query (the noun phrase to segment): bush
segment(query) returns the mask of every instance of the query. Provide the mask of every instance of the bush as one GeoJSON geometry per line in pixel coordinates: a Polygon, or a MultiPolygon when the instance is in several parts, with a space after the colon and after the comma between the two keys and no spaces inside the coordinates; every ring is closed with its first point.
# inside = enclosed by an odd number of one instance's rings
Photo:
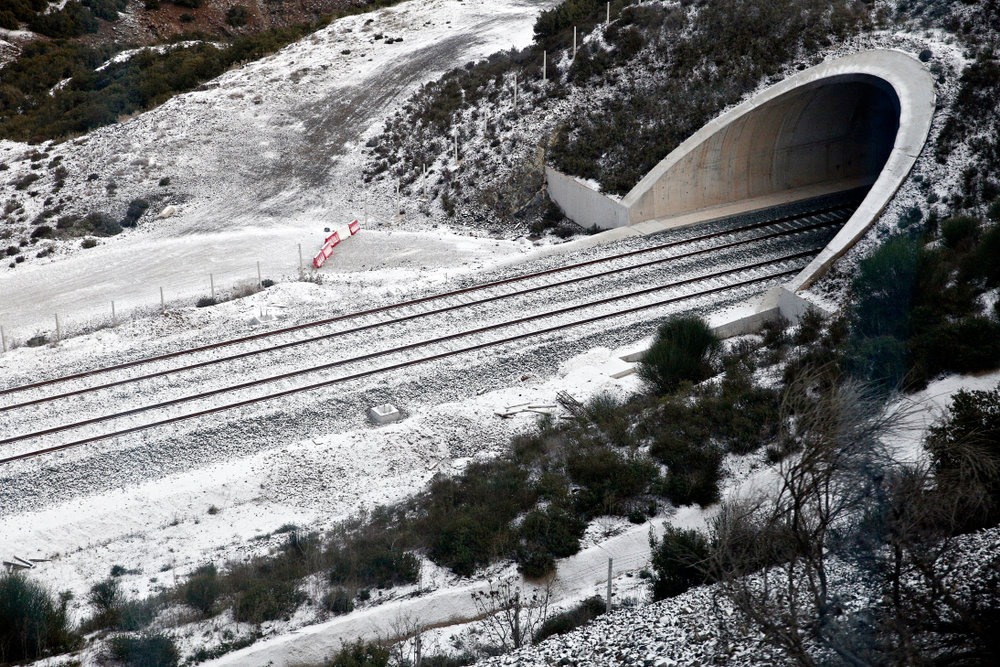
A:
{"type": "Polygon", "coordinates": [[[247,24],[250,16],[249,11],[245,6],[239,5],[234,5],[227,10],[226,19],[228,24],[234,27],[240,27],[247,24]]]}
{"type": "Polygon", "coordinates": [[[607,602],[598,596],[594,596],[583,601],[573,608],[551,616],[540,625],[534,636],[534,642],[538,643],[551,636],[565,634],[579,627],[587,624],[605,612],[607,602]]]}
{"type": "Polygon", "coordinates": [[[962,527],[967,530],[996,525],[1000,520],[1000,384],[996,389],[989,391],[960,391],[954,395],[949,411],[943,420],[931,427],[926,445],[931,456],[932,466],[940,484],[947,487],[971,489],[972,505],[963,508],[962,527]]]}
{"type": "Polygon", "coordinates": [[[266,289],[271,287],[275,285],[276,284],[274,280],[270,279],[263,279],[261,283],[261,286],[266,289]]]}
{"type": "Polygon", "coordinates": [[[659,440],[652,445],[651,453],[669,468],[662,486],[662,493],[676,505],[685,505],[696,503],[702,506],[706,506],[717,501],[719,497],[718,483],[721,478],[722,453],[709,441],[696,442],[687,440],[670,440],[666,442],[659,440]]]}
{"type": "Polygon", "coordinates": [[[711,361],[720,348],[720,342],[701,318],[689,316],[671,318],[660,327],[652,346],[639,362],[637,370],[639,376],[653,392],[666,395],[677,390],[681,382],[701,382],[713,373],[711,361]]]}
{"type": "Polygon", "coordinates": [[[89,10],[76,1],[70,1],[60,10],[46,14],[41,13],[37,14],[28,21],[29,27],[34,31],[46,36],[54,38],[74,38],[89,33],[97,32],[100,23],[89,10]]]}
{"type": "Polygon", "coordinates": [[[574,483],[580,486],[575,497],[575,508],[585,516],[608,514],[624,515],[628,513],[627,501],[647,492],[651,483],[657,479],[658,475],[655,464],[642,456],[636,455],[627,457],[606,446],[590,444],[571,453],[566,462],[567,474],[574,483]]]}
{"type": "Polygon", "coordinates": [[[292,615],[305,596],[298,591],[294,583],[267,578],[259,575],[242,578],[235,593],[233,610],[235,621],[259,624],[265,621],[281,619],[292,615]]]}
{"type": "Polygon", "coordinates": [[[979,233],[979,220],[966,216],[956,216],[947,219],[941,223],[941,233],[942,243],[948,248],[953,250],[960,249],[967,249],[976,243],[979,233]]]}
{"type": "Polygon", "coordinates": [[[667,526],[663,537],[658,544],[653,544],[652,566],[654,571],[652,582],[653,600],[659,600],[679,595],[692,587],[706,582],[706,564],[710,554],[710,544],[703,534],[695,530],[684,530],[671,526],[667,526]]]}
{"type": "Polygon", "coordinates": [[[206,616],[211,615],[216,602],[222,594],[223,586],[214,564],[209,563],[198,568],[182,586],[180,590],[181,597],[185,604],[197,610],[206,616]]]}
{"type": "Polygon", "coordinates": [[[85,249],[96,247],[97,243],[96,239],[90,238],[85,238],[81,243],[81,247],[85,249]]]}
{"type": "Polygon", "coordinates": [[[79,224],[82,229],[89,230],[96,235],[101,236],[113,236],[119,234],[122,230],[121,225],[107,214],[99,212],[92,212],[85,217],[79,224]]]}
{"type": "Polygon", "coordinates": [[[332,667],[384,667],[389,664],[390,654],[389,649],[374,643],[365,642],[359,639],[355,642],[346,644],[333,658],[328,664],[332,667]]]}
{"type": "Polygon", "coordinates": [[[419,561],[414,554],[393,547],[391,537],[383,535],[362,536],[350,541],[347,545],[332,549],[325,555],[330,565],[329,580],[334,585],[347,584],[364,588],[388,588],[402,584],[415,583],[419,577],[419,561]]]}
{"type": "Polygon", "coordinates": [[[109,653],[111,658],[125,667],[174,667],[179,664],[180,654],[171,638],[163,634],[147,634],[140,636],[131,636],[125,635],[112,638],[109,643],[109,653]]]}
{"type": "Polygon", "coordinates": [[[322,604],[324,609],[333,614],[338,615],[349,613],[354,610],[353,596],[349,592],[342,588],[335,588],[326,592],[322,600],[322,604]]]}
{"type": "Polygon", "coordinates": [[[11,572],[0,575],[0,663],[31,661],[75,648],[79,640],[69,629],[65,602],[57,603],[42,586],[18,572],[11,572]]]}
{"type": "Polygon", "coordinates": [[[125,602],[125,598],[119,583],[116,579],[110,578],[92,586],[88,594],[87,600],[96,609],[96,615],[93,622],[99,627],[108,627],[117,624],[120,619],[119,613],[125,602]]]}
{"type": "Polygon", "coordinates": [[[140,198],[136,198],[131,201],[128,207],[124,217],[120,223],[121,227],[135,227],[138,221],[150,206],[147,200],[140,198]]]}
{"type": "Polygon", "coordinates": [[[211,297],[200,297],[196,302],[196,307],[201,308],[217,305],[218,301],[211,297]]]}

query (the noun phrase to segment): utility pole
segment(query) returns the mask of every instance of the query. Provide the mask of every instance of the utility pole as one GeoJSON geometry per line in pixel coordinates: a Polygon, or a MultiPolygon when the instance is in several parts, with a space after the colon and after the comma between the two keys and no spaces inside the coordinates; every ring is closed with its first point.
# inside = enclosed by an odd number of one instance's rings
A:
{"type": "Polygon", "coordinates": [[[613,559],[609,557],[608,562],[608,575],[607,582],[606,605],[606,613],[610,613],[612,606],[612,571],[613,559]]]}

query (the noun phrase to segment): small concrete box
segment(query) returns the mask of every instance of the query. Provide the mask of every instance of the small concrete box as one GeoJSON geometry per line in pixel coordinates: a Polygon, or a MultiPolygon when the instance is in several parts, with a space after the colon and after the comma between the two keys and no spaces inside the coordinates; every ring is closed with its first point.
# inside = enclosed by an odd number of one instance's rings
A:
{"type": "Polygon", "coordinates": [[[401,420],[403,416],[399,410],[393,404],[383,404],[369,409],[369,416],[378,424],[386,424],[401,420]]]}

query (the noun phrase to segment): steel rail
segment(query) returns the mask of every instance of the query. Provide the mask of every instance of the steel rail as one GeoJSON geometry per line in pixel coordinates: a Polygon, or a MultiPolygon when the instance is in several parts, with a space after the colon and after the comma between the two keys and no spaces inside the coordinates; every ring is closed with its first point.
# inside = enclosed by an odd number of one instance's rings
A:
{"type": "MultiPolygon", "coordinates": [[[[45,436],[193,401],[288,379],[294,377],[441,343],[498,329],[515,326],[537,320],[678,287],[743,271],[748,271],[813,255],[816,248],[789,255],[686,279],[666,285],[658,286],[521,318],[392,348],[316,366],[165,401],[120,412],[6,438],[0,441],[0,446],[45,436]]],[[[538,331],[532,335],[563,329],[673,302],[669,299],[649,305],[636,307],[538,331]]],[[[231,404],[235,407],[280,397],[344,381],[335,379],[288,390],[231,404]]],[[[176,420],[221,411],[212,407],[208,410],[153,423],[157,425],[171,423],[176,420]]],[[[525,337],[520,336],[464,348],[468,351],[525,337]]],[[[367,371],[346,377],[352,379],[372,374],[377,371],[367,371]]],[[[702,292],[706,294],[734,287],[730,285],[702,292]]],[[[100,439],[134,431],[127,429],[119,433],[95,437],[100,439]]],[[[696,297],[698,294],[672,298],[676,300],[696,297]]],[[[735,286],[760,281],[755,279],[735,284],[735,286]]],[[[0,459],[0,465],[17,458],[0,459]]],[[[794,269],[777,275],[785,275],[800,269],[794,269]]],[[[436,355],[426,359],[441,357],[436,355]]],[[[414,362],[404,362],[404,366],[414,362]]]]}
{"type": "MultiPolygon", "coordinates": [[[[675,296],[649,304],[645,304],[552,327],[514,335],[498,340],[481,343],[387,366],[356,373],[237,402],[165,419],[38,450],[15,455],[0,459],[0,465],[72,448],[99,441],[139,432],[199,417],[239,408],[295,394],[314,390],[415,365],[537,336],[674,303],[795,274],[802,268],[801,267],[722,286],[710,288],[693,294],[675,296]]],[[[750,267],[742,267],[729,272],[744,270],[750,267]]],[[[29,435],[18,439],[26,439],[35,435],[29,435]]]]}
{"type": "Polygon", "coordinates": [[[0,396],[104,373],[135,367],[141,365],[275,336],[396,309],[408,307],[434,300],[446,298],[560,272],[666,249],[680,245],[695,243],[717,237],[739,233],[817,215],[851,209],[850,205],[838,204],[758,222],[722,231],[710,233],[604,257],[592,259],[450,291],[413,299],[401,302],[250,335],[107,366],[0,390],[0,396]]]}
{"type": "Polygon", "coordinates": [[[343,330],[287,342],[262,349],[252,350],[190,364],[148,373],[79,389],[51,395],[0,407],[0,413],[129,384],[188,371],[330,339],[452,311],[516,297],[617,274],[630,272],[657,265],[742,246],[750,245],[788,236],[814,231],[838,224],[845,218],[836,217],[831,220],[793,229],[774,232],[749,239],[745,239],[626,266],[527,288],[505,294],[500,294],[411,314],[380,322],[371,323],[343,330]]]}

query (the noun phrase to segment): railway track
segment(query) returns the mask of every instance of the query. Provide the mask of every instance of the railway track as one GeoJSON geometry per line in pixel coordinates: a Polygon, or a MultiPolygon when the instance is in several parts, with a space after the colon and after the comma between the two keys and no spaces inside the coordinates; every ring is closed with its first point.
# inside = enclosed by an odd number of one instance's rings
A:
{"type": "MultiPolygon", "coordinates": [[[[497,346],[684,301],[771,282],[793,274],[826,243],[798,251],[717,271],[710,271],[602,298],[589,298],[580,303],[430,337],[376,351],[174,397],[151,404],[0,438],[0,447],[6,448],[31,441],[109,424],[111,430],[74,439],[51,446],[14,453],[0,459],[3,464],[318,389],[490,347],[497,346]],[[262,388],[295,381],[297,386],[261,393],[262,388]],[[337,376],[308,377],[337,370],[337,376]]],[[[66,383],[71,385],[95,377],[102,381],[0,406],[0,412],[10,412],[91,394],[121,386],[245,359],[382,328],[391,328],[421,319],[558,289],[613,276],[628,275],[670,264],[744,248],[761,248],[786,238],[822,233],[845,221],[853,210],[851,206],[831,206],[818,211],[782,217],[532,273],[372,309],[55,378],[3,390],[0,395],[12,396],[66,383]],[[125,377],[104,378],[127,370],[263,340],[272,344],[125,377]],[[288,338],[300,332],[347,323],[334,331],[311,332],[305,338],[288,338]]]]}

